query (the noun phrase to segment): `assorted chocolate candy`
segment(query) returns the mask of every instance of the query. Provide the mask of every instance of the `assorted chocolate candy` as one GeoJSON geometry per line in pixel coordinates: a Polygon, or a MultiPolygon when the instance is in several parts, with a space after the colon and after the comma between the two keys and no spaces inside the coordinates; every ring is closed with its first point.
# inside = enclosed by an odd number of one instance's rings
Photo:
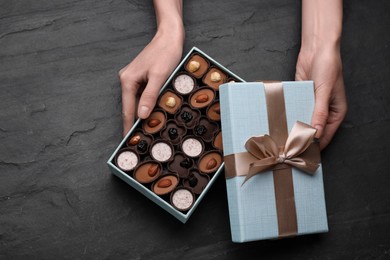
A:
{"type": "Polygon", "coordinates": [[[115,157],[115,164],[123,171],[169,203],[176,209],[183,212],[188,211],[194,204],[196,200],[206,187],[223,162],[220,108],[218,97],[220,84],[237,80],[199,53],[195,52],[187,60],[182,67],[174,76],[159,97],[156,107],[148,118],[141,121],[133,131],[115,157]]]}

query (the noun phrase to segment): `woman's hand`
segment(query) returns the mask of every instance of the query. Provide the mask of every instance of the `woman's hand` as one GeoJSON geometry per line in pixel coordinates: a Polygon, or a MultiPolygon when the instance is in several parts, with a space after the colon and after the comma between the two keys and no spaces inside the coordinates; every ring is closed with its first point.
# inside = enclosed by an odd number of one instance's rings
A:
{"type": "Polygon", "coordinates": [[[137,115],[142,119],[147,118],[154,107],[160,90],[166,80],[180,61],[182,55],[184,39],[184,28],[182,20],[182,0],[154,0],[157,22],[157,32],[152,40],[133,61],[119,71],[119,74],[122,90],[123,135],[126,135],[131,128],[137,115]]]}
{"type": "Polygon", "coordinates": [[[323,149],[328,145],[344,118],[347,111],[347,105],[344,86],[340,53],[337,49],[331,49],[319,50],[314,53],[300,50],[296,67],[296,80],[313,80],[315,84],[315,97],[316,99],[315,108],[312,119],[312,126],[318,130],[316,135],[320,140],[320,148],[323,149]]]}
{"type": "Polygon", "coordinates": [[[316,136],[320,141],[320,148],[323,149],[328,145],[346,115],[347,109],[347,105],[342,70],[342,65],[340,53],[340,43],[342,28],[342,0],[302,0],[302,39],[301,48],[296,67],[296,80],[313,80],[315,87],[315,94],[316,102],[312,120],[312,126],[318,130],[316,136]]]}

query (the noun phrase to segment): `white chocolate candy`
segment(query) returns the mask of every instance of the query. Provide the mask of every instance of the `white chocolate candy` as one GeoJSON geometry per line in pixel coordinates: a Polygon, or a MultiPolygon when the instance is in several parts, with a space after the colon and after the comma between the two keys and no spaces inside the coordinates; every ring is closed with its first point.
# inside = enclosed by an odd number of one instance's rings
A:
{"type": "Polygon", "coordinates": [[[182,149],[185,154],[191,157],[196,157],[200,155],[202,151],[202,145],[200,141],[196,139],[192,138],[189,138],[185,140],[182,145],[182,149]]]}
{"type": "Polygon", "coordinates": [[[172,150],[170,146],[164,142],[158,142],[160,143],[155,143],[151,149],[151,154],[154,159],[161,162],[164,162],[170,159],[172,155],[172,150]]]}
{"type": "Polygon", "coordinates": [[[194,81],[189,75],[183,74],[175,78],[174,83],[173,82],[174,87],[179,93],[183,94],[187,94],[191,92],[194,89],[195,85],[194,81]]]}
{"type": "Polygon", "coordinates": [[[185,189],[179,189],[175,191],[172,196],[172,204],[178,209],[182,211],[188,210],[192,205],[194,201],[194,197],[192,193],[189,190],[185,189]]]}
{"type": "Polygon", "coordinates": [[[138,162],[138,158],[134,152],[129,151],[125,151],[121,153],[120,153],[117,159],[117,163],[120,168],[125,171],[129,171],[133,169],[134,169],[138,162]]]}

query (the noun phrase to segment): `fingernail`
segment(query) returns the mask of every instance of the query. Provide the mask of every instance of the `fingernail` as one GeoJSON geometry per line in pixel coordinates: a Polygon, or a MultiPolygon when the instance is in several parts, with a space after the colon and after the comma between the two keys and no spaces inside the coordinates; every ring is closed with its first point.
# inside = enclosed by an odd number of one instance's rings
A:
{"type": "Polygon", "coordinates": [[[149,108],[146,106],[141,106],[138,111],[138,116],[141,118],[147,118],[149,114],[149,108]]]}
{"type": "Polygon", "coordinates": [[[317,131],[315,135],[316,138],[320,138],[322,134],[323,130],[323,126],[321,125],[316,125],[313,127],[317,129],[317,131]]]}

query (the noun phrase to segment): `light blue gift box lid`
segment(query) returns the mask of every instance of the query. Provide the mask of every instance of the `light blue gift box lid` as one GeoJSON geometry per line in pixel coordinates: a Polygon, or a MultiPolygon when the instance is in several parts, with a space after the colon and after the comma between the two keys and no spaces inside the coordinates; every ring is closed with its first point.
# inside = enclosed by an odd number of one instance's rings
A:
{"type": "MultiPolygon", "coordinates": [[[[265,239],[278,238],[278,227],[273,178],[272,170],[253,177],[242,186],[245,177],[235,177],[226,180],[232,238],[233,242],[242,242],[265,239]]],[[[229,83],[220,86],[220,100],[224,156],[245,151],[244,143],[251,137],[269,133],[264,86],[260,81],[250,83],[229,83]]],[[[294,167],[292,170],[298,230],[298,235],[324,232],[328,231],[322,171],[321,165],[313,176],[304,173],[294,167]]],[[[283,82],[284,95],[288,130],[290,131],[296,121],[301,121],[310,125],[315,100],[313,82],[308,80],[298,82],[283,82]]]]}

